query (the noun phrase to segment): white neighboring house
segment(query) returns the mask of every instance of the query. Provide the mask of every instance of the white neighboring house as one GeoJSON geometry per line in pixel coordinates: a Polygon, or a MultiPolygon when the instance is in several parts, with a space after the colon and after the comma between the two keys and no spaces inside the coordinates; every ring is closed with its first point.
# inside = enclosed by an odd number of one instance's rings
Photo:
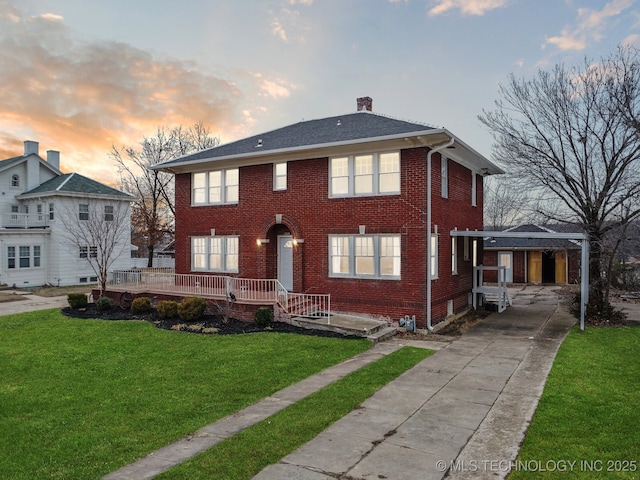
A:
{"type": "Polygon", "coordinates": [[[58,151],[49,150],[45,161],[38,153],[38,142],[24,141],[24,155],[0,161],[0,283],[18,287],[40,286],[46,284],[63,286],[97,282],[97,277],[88,260],[96,248],[93,244],[82,247],[71,241],[62,221],[62,215],[75,215],[81,227],[85,212],[92,211],[104,212],[105,220],[113,219],[113,211],[125,211],[127,223],[114,254],[114,260],[109,269],[128,269],[131,265],[130,204],[132,197],[120,191],[76,173],[64,174],[60,171],[60,156],[58,151]]]}

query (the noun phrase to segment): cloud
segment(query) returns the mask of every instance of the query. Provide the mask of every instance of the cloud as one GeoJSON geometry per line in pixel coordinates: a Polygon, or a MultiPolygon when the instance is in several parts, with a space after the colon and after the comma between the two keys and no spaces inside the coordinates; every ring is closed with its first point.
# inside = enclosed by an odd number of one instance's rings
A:
{"type": "MultiPolygon", "coordinates": [[[[289,41],[304,42],[305,38],[304,34],[307,29],[300,21],[300,10],[293,8],[289,8],[283,6],[276,12],[270,12],[272,17],[271,24],[271,33],[287,44],[289,41]]],[[[309,7],[313,4],[313,0],[288,0],[289,5],[301,5],[305,7],[309,7]]]]}
{"type": "Polygon", "coordinates": [[[99,179],[110,178],[113,183],[115,172],[106,157],[112,145],[136,145],[144,136],[153,135],[159,126],[188,126],[200,120],[209,127],[213,135],[219,135],[227,142],[256,120],[246,114],[248,104],[260,115],[258,98],[279,98],[288,96],[289,90],[285,82],[247,73],[235,73],[241,84],[207,73],[198,64],[162,58],[124,43],[114,42],[82,42],[74,39],[62,16],[51,13],[30,17],[12,4],[0,1],[0,104],[0,159],[22,154],[22,142],[26,139],[39,141],[42,149],[61,150],[61,167],[66,171],[74,170],[99,179]]]}
{"type": "Polygon", "coordinates": [[[577,12],[578,17],[575,25],[565,26],[562,30],[560,35],[547,38],[543,47],[547,45],[553,45],[562,51],[573,50],[580,51],[586,48],[590,40],[599,41],[604,37],[604,33],[611,19],[619,15],[633,4],[635,0],[613,0],[605,5],[601,10],[595,10],[587,8],[579,8],[577,12]]]}
{"type": "Polygon", "coordinates": [[[451,10],[458,10],[464,15],[473,15],[480,16],[491,10],[503,7],[510,1],[508,0],[438,0],[431,2],[434,5],[429,9],[428,14],[430,16],[435,16],[447,13],[451,10]]]}

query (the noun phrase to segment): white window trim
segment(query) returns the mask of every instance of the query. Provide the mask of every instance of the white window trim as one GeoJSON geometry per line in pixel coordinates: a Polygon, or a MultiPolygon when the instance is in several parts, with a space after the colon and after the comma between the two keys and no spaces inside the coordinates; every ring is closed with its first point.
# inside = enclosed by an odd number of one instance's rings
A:
{"type": "Polygon", "coordinates": [[[234,205],[239,203],[239,177],[240,175],[239,168],[229,168],[227,169],[214,170],[202,172],[194,172],[191,176],[191,202],[192,206],[228,205],[234,205]],[[209,202],[209,191],[211,187],[209,183],[210,179],[210,173],[214,172],[221,172],[220,195],[221,200],[218,202],[209,202]],[[204,198],[204,202],[196,202],[195,194],[194,179],[197,174],[203,174],[205,179],[204,186],[204,198]],[[228,186],[236,186],[238,189],[238,198],[231,201],[228,200],[228,186]],[[238,183],[229,185],[227,182],[227,175],[229,171],[237,171],[238,183]]]}
{"type": "Polygon", "coordinates": [[[42,260],[43,256],[43,249],[41,244],[31,244],[29,245],[7,245],[5,250],[6,254],[6,269],[11,271],[18,270],[30,270],[43,268],[43,264],[42,260]],[[29,257],[21,255],[20,248],[29,248],[29,257]],[[29,266],[21,266],[21,259],[28,258],[29,260],[29,266]],[[14,266],[9,268],[9,260],[14,259],[14,266]],[[13,248],[13,256],[9,256],[9,250],[13,248]],[[35,266],[35,259],[39,258],[39,265],[35,266]],[[36,249],[39,249],[39,255],[36,255],[36,249]]]}
{"type": "Polygon", "coordinates": [[[448,198],[448,161],[447,156],[441,155],[441,194],[442,198],[448,198]]]}
{"type": "Polygon", "coordinates": [[[379,280],[401,280],[402,268],[401,254],[397,257],[399,264],[399,271],[398,275],[385,275],[380,273],[380,264],[381,258],[388,258],[381,256],[381,248],[380,246],[382,238],[397,238],[401,249],[401,236],[397,234],[382,234],[378,235],[328,235],[328,242],[329,268],[329,277],[334,278],[359,278],[379,280]],[[365,275],[363,274],[356,274],[356,261],[355,248],[356,238],[373,238],[373,251],[374,273],[365,275]],[[348,252],[349,264],[349,273],[337,273],[333,272],[332,238],[348,238],[349,254],[348,252]]]}
{"type": "Polygon", "coordinates": [[[401,158],[400,151],[393,150],[391,151],[385,151],[370,153],[364,153],[349,155],[330,157],[329,162],[329,198],[335,198],[362,197],[378,196],[398,195],[402,192],[400,184],[401,176],[401,158]],[[380,192],[380,177],[382,174],[380,171],[380,156],[384,154],[392,154],[394,153],[398,154],[398,169],[397,173],[399,178],[399,186],[398,191],[380,192]],[[371,193],[355,193],[355,181],[357,176],[355,170],[355,157],[372,156],[372,168],[373,184],[371,193]],[[348,158],[348,192],[343,194],[335,194],[332,190],[332,181],[333,177],[332,168],[332,159],[348,158]]]}
{"type": "Polygon", "coordinates": [[[238,265],[239,263],[239,236],[235,235],[230,235],[226,236],[197,236],[191,237],[191,271],[222,272],[236,273],[240,270],[237,268],[228,268],[228,260],[230,255],[228,251],[229,239],[236,239],[237,243],[237,250],[236,254],[238,257],[238,265]],[[211,257],[210,242],[211,239],[222,239],[221,263],[223,267],[219,268],[212,268],[210,264],[210,255],[211,257]],[[196,268],[194,259],[196,254],[194,252],[194,245],[196,240],[204,240],[204,252],[199,255],[204,255],[204,267],[200,268],[196,268]]]}
{"type": "Polygon", "coordinates": [[[434,280],[439,278],[438,275],[438,233],[431,233],[431,249],[430,253],[429,266],[431,273],[431,279],[434,280]]]}
{"type": "Polygon", "coordinates": [[[472,174],[471,191],[471,206],[476,207],[477,207],[477,177],[476,173],[472,171],[471,174],[472,174]]]}
{"type": "Polygon", "coordinates": [[[457,237],[451,237],[451,271],[452,275],[457,275],[458,273],[458,259],[457,248],[458,246],[457,237]]]}
{"type": "Polygon", "coordinates": [[[288,171],[288,167],[287,162],[278,162],[273,164],[273,191],[286,191],[288,186],[288,177],[287,179],[288,171]],[[284,174],[278,174],[278,167],[284,165],[284,174]],[[284,179],[284,186],[278,186],[278,179],[284,179]]]}

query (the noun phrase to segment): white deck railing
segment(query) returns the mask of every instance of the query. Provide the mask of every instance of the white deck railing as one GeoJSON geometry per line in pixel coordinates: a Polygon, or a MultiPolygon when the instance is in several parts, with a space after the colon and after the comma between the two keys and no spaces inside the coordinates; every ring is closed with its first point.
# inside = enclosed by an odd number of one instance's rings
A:
{"type": "Polygon", "coordinates": [[[506,309],[507,304],[513,305],[507,288],[506,277],[506,267],[502,266],[479,266],[473,267],[473,280],[472,289],[473,297],[472,305],[475,310],[477,307],[477,294],[482,294],[485,296],[497,296],[498,310],[499,314],[506,309]],[[484,271],[497,271],[497,275],[498,279],[497,286],[488,286],[484,284],[484,271]]]}
{"type": "Polygon", "coordinates": [[[330,294],[305,294],[288,292],[277,279],[253,279],[215,275],[193,274],[176,274],[170,269],[158,269],[137,269],[112,271],[107,287],[113,289],[131,291],[143,291],[168,294],[187,295],[225,299],[229,298],[233,301],[243,303],[278,305],[289,315],[317,318],[322,317],[328,317],[330,313],[330,294]]]}
{"type": "Polygon", "coordinates": [[[5,213],[0,215],[0,226],[6,228],[45,228],[48,224],[48,216],[38,213],[34,214],[20,213],[5,213]]]}

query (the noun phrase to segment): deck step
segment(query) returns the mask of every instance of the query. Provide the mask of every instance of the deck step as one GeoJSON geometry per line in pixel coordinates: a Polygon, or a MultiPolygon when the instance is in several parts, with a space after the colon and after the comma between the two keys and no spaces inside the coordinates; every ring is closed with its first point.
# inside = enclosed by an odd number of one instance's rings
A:
{"type": "Polygon", "coordinates": [[[291,316],[291,323],[306,328],[310,328],[338,332],[347,335],[354,335],[364,337],[369,337],[387,326],[386,322],[375,320],[370,318],[360,317],[349,315],[332,315],[330,317],[318,318],[307,318],[300,316],[291,316]]]}

